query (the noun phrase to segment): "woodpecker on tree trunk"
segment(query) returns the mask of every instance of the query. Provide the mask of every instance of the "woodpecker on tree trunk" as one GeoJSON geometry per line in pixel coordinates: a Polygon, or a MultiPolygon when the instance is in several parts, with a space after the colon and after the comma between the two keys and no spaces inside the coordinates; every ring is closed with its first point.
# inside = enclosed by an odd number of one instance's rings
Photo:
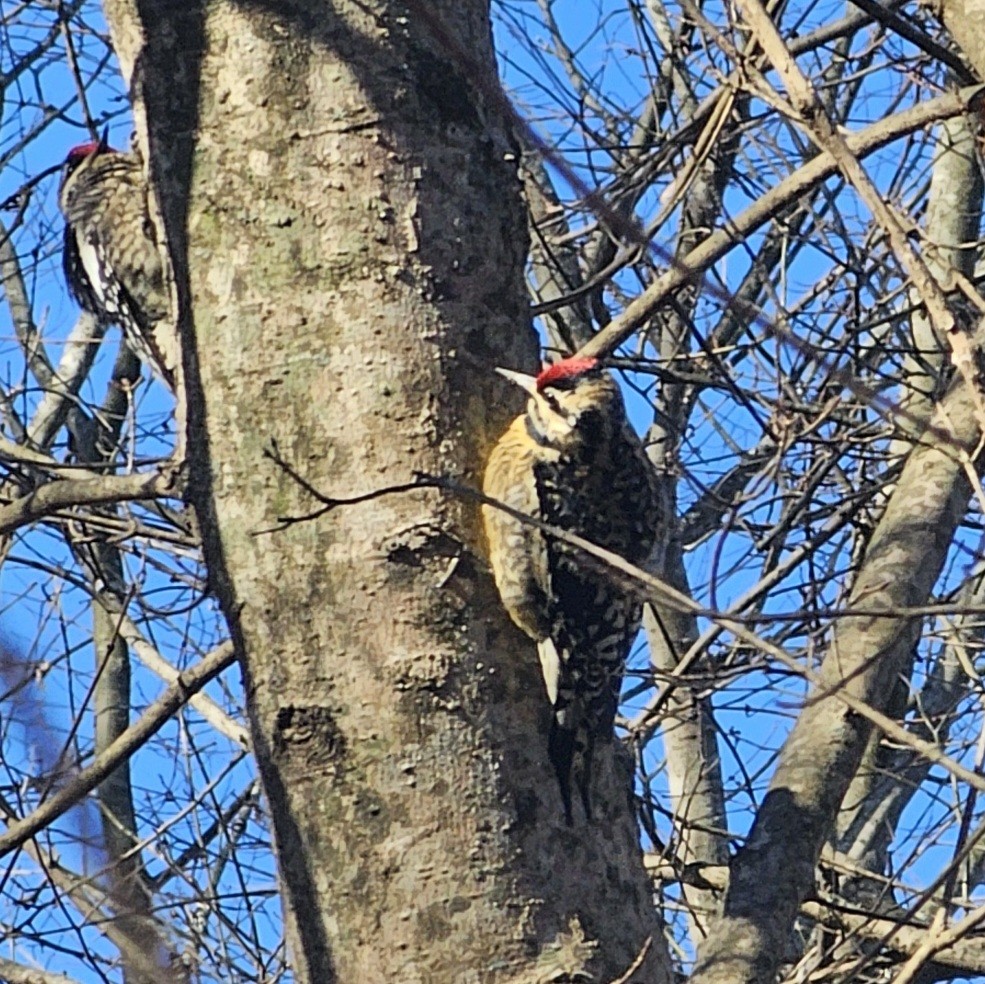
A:
{"type": "MultiPolygon", "coordinates": [[[[615,553],[637,566],[646,566],[653,549],[660,512],[655,479],[640,442],[627,421],[622,395],[615,381],[595,359],[569,358],[546,368],[536,377],[500,369],[501,373],[529,393],[526,411],[515,419],[493,450],[484,473],[483,492],[493,500],[615,553]]],[[[554,708],[547,752],[558,779],[567,823],[572,823],[571,780],[575,780],[586,815],[591,820],[591,770],[596,741],[611,741],[626,657],[640,626],[642,604],[626,592],[602,561],[490,505],[481,508],[495,581],[505,607],[513,621],[537,643],[549,700],[554,708]]]]}
{"type": "Polygon", "coordinates": [[[119,324],[128,347],[173,390],[175,346],[165,343],[164,333],[173,331],[161,253],[148,206],[146,177],[140,160],[135,154],[117,151],[109,146],[104,135],[102,140],[75,146],[68,154],[62,169],[59,204],[66,221],[64,236],[63,266],[69,290],[83,309],[105,322],[119,324]]]}

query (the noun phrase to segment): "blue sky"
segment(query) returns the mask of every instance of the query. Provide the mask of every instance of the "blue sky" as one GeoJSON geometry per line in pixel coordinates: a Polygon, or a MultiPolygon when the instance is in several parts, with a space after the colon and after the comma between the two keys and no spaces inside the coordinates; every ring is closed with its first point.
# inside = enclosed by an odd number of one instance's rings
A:
{"type": "MultiPolygon", "coordinates": [[[[58,537],[40,530],[19,542],[0,576],[2,628],[24,662],[0,670],[6,688],[18,685],[16,714],[3,714],[4,765],[12,788],[58,760],[64,742],[84,753],[91,740],[89,717],[75,736],[69,730],[93,679],[88,602],[79,593],[51,588],[50,569],[70,562],[58,537]],[[28,686],[20,686],[26,666],[33,672],[44,662],[53,667],[28,686]]],[[[178,855],[207,828],[211,811],[234,800],[253,780],[251,765],[241,761],[212,791],[207,788],[234,751],[190,710],[162,734],[162,744],[141,754],[135,769],[136,793],[142,811],[162,818],[177,817],[188,798],[203,796],[202,808],[180,818],[146,858],[152,875],[164,870],[168,856],[154,857],[155,849],[178,855]]],[[[610,181],[612,161],[601,127],[588,138],[570,122],[580,103],[571,93],[534,4],[496,5],[495,25],[506,87],[534,126],[563,150],[569,163],[590,186],[610,181]]],[[[778,748],[799,707],[803,684],[764,665],[716,692],[732,827],[739,835],[746,829],[778,748]]],[[[8,87],[0,129],[0,200],[19,188],[28,177],[61,160],[68,147],[87,138],[76,94],[59,49],[43,68],[8,87]],[[37,132],[28,145],[19,146],[26,134],[37,132]]],[[[550,6],[591,86],[606,91],[609,108],[638,112],[652,82],[652,62],[641,57],[640,29],[621,5],[570,0],[550,6]]],[[[212,887],[235,894],[247,870],[257,906],[235,910],[238,923],[215,931],[215,959],[239,960],[259,940],[273,952],[279,937],[273,866],[255,815],[251,814],[239,869],[226,868],[215,887],[208,880],[220,868],[221,838],[188,887],[169,886],[169,919],[188,921],[181,900],[212,887]]],[[[136,552],[127,556],[130,575],[142,586],[142,603],[169,612],[167,621],[144,622],[160,649],[177,662],[194,660],[221,636],[221,623],[213,607],[197,603],[202,587],[194,559],[157,566],[136,552]]],[[[726,607],[755,581],[762,567],[754,528],[775,524],[784,504],[765,473],[755,485],[758,497],[727,534],[715,535],[687,554],[688,571],[700,602],[726,607]]],[[[14,242],[22,256],[38,255],[27,285],[53,359],[78,314],[61,284],[55,176],[38,189],[14,242]]],[[[736,454],[732,441],[747,447],[759,437],[759,423],[725,394],[712,390],[703,395],[684,443],[690,478],[681,484],[681,507],[685,508],[736,454]]],[[[126,147],[131,127],[125,98],[101,38],[77,35],[77,56],[85,72],[97,76],[87,95],[95,118],[110,125],[111,143],[126,147]]],[[[785,171],[779,150],[798,145],[793,127],[781,133],[779,146],[750,142],[744,150],[745,186],[732,185],[726,195],[726,210],[735,215],[785,171]]],[[[809,292],[839,247],[828,223],[830,212],[818,217],[817,230],[800,251],[776,295],[788,308],[809,292]]],[[[736,371],[742,384],[772,398],[810,362],[802,352],[781,347],[764,332],[762,359],[736,371]]],[[[903,205],[919,201],[927,174],[927,149],[911,141],[866,162],[884,185],[908,161],[894,195],[903,205]]],[[[170,399],[157,384],[144,385],[137,394],[140,454],[163,454],[168,445],[170,399]]],[[[858,125],[893,109],[900,87],[889,66],[877,66],[863,81],[858,125]]],[[[80,832],[94,829],[94,817],[80,812],[66,818],[52,836],[67,863],[91,872],[99,861],[80,846],[80,832]]],[[[828,299],[832,322],[850,308],[860,317],[879,300],[862,291],[855,298],[848,280],[832,286],[828,299]]],[[[955,808],[942,781],[939,800],[930,795],[914,802],[914,830],[929,830],[955,808]]],[[[912,882],[930,876],[950,848],[951,831],[938,844],[922,835],[913,840],[924,859],[906,872],[912,882]]],[[[857,243],[864,244],[868,217],[833,179],[826,208],[836,202],[857,243]]],[[[796,568],[771,594],[766,606],[777,613],[798,609],[805,568],[796,568]]],[[[734,289],[748,268],[752,253],[737,250],[709,274],[708,282],[734,289]]],[[[823,558],[831,567],[812,575],[831,579],[823,595],[833,605],[839,601],[847,559],[840,545],[823,558]]],[[[119,333],[112,331],[85,395],[99,402],[119,333]]],[[[135,714],[161,691],[160,681],[135,663],[135,714]]],[[[238,670],[210,691],[231,714],[241,715],[238,670]]],[[[838,3],[808,4],[799,32],[845,13],[838,3]]],[[[823,348],[828,328],[809,306],[794,326],[823,348]]],[[[95,981],[67,954],[38,949],[49,968],[95,981]]],[[[633,423],[644,432],[652,418],[649,400],[629,389],[627,393],[633,423]]],[[[15,390],[23,372],[15,345],[8,341],[0,371],[15,390]]],[[[6,34],[1,57],[28,50],[38,36],[25,30],[6,34]]],[[[639,216],[652,216],[669,179],[668,173],[641,199],[639,216]]],[[[58,912],[51,913],[49,942],[72,946],[73,936],[58,912]]],[[[696,326],[707,333],[721,315],[710,301],[699,309],[696,326]]],[[[956,583],[968,568],[968,554],[956,549],[949,580],[956,583]]],[[[39,395],[21,386],[14,405],[27,415],[39,395]]],[[[671,246],[676,213],[654,239],[660,249],[671,246]]],[[[616,282],[630,296],[642,287],[628,270],[616,282]]],[[[554,168],[562,199],[578,198],[554,168]]],[[[816,530],[804,528],[787,540],[786,550],[816,530]]],[[[655,770],[663,753],[658,740],[650,756],[655,770]]],[[[923,90],[915,83],[903,100],[921,98],[923,90]]],[[[653,381],[641,376],[634,380],[646,394],[653,381]]],[[[711,74],[700,83],[709,91],[719,80],[711,74]]],[[[645,668],[647,655],[641,649],[633,665],[645,668]]],[[[765,114],[765,105],[752,103],[751,115],[765,114]]],[[[17,921],[1,904],[0,920],[17,921]]],[[[765,316],[773,317],[777,305],[766,303],[765,316]]],[[[978,542],[970,534],[965,544],[974,551],[978,542]]],[[[909,57],[898,44],[889,53],[909,57]]],[[[85,935],[98,948],[98,932],[85,935]]]]}

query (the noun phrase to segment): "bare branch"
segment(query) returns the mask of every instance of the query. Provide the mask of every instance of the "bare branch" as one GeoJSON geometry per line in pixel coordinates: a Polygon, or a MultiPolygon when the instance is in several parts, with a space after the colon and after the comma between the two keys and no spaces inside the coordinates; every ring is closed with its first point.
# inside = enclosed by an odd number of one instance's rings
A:
{"type": "Polygon", "coordinates": [[[168,468],[152,472],[127,475],[93,476],[85,480],[67,480],[51,482],[5,506],[0,507],[0,534],[8,534],[27,524],[52,516],[62,510],[84,506],[101,505],[181,495],[181,478],[168,468]]]}
{"type": "Polygon", "coordinates": [[[183,672],[148,708],[137,723],[130,727],[89,765],[27,817],[8,824],[7,830],[0,837],[0,858],[14,850],[60,816],[94,789],[118,766],[156,734],[191,697],[235,662],[235,653],[231,643],[226,643],[206,656],[195,666],[183,672]]]}

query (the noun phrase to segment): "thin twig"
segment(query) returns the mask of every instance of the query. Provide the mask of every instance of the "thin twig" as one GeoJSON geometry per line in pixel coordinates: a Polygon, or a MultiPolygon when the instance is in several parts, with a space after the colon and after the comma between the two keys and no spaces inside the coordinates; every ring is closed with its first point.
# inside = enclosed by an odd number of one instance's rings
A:
{"type": "Polygon", "coordinates": [[[235,661],[235,652],[231,642],[226,642],[211,652],[192,668],[184,671],[147,709],[138,721],[129,727],[73,779],[29,815],[10,824],[0,838],[0,858],[7,855],[54,821],[98,786],[123,762],[149,741],[174,715],[191,697],[219,675],[235,661]]]}
{"type": "Polygon", "coordinates": [[[652,944],[653,939],[652,935],[647,937],[639,953],[627,970],[619,977],[611,982],[611,984],[626,984],[643,964],[648,954],[652,944]]]}

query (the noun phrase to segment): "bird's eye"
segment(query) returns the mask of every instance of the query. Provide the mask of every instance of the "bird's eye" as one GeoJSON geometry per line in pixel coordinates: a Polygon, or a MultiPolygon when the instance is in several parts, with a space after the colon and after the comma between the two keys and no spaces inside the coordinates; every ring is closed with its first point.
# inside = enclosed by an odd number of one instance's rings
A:
{"type": "Polygon", "coordinates": [[[573,390],[580,378],[572,376],[570,377],[563,377],[553,381],[545,392],[549,392],[549,390],[564,391],[568,391],[573,390]]]}

